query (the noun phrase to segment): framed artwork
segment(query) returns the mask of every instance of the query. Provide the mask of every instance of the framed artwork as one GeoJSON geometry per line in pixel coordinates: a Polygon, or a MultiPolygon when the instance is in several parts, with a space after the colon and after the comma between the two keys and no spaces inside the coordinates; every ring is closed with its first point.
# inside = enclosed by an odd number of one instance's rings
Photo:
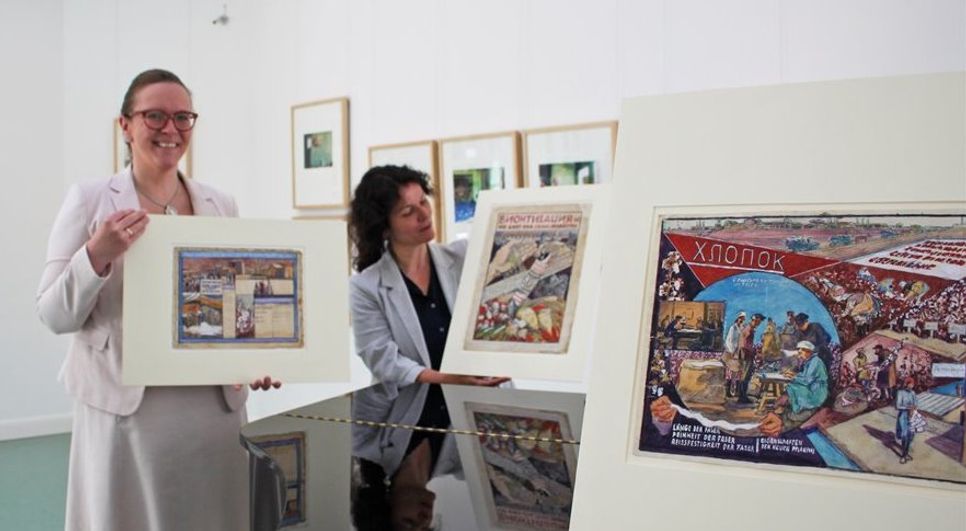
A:
{"type": "Polygon", "coordinates": [[[966,451],[958,434],[966,396],[966,209],[934,214],[919,208],[877,210],[863,209],[774,214],[750,209],[700,212],[691,207],[682,214],[658,212],[659,250],[649,266],[658,273],[647,299],[654,301],[644,316],[651,340],[641,348],[648,361],[637,380],[644,388],[638,453],[644,452],[934,480],[966,484],[966,451]]]}
{"type": "Polygon", "coordinates": [[[267,374],[286,382],[348,381],[348,360],[344,355],[348,348],[347,293],[345,269],[345,224],[316,221],[295,222],[184,216],[152,216],[151,227],[126,254],[124,273],[124,360],[123,381],[129,385],[201,385],[246,382],[267,374]]]}
{"type": "Polygon", "coordinates": [[[307,456],[306,433],[301,431],[289,433],[264,435],[249,439],[268,454],[281,470],[285,478],[285,486],[286,498],[279,527],[284,528],[305,523],[307,519],[306,510],[306,471],[307,456]]]}
{"type": "Polygon", "coordinates": [[[613,160],[617,134],[617,121],[611,121],[576,125],[527,130],[523,132],[524,180],[528,187],[538,187],[594,184],[610,182],[613,174],[613,160]]]}
{"type": "Polygon", "coordinates": [[[291,107],[291,131],[293,208],[344,207],[349,203],[349,130],[348,125],[349,99],[344,97],[298,104],[291,107]]]}
{"type": "Polygon", "coordinates": [[[936,432],[946,414],[920,393],[942,391],[920,381],[948,382],[949,357],[925,359],[923,350],[960,348],[940,338],[939,325],[891,323],[918,302],[924,304],[960,282],[937,274],[946,267],[924,261],[936,240],[936,257],[957,259],[945,242],[952,228],[934,216],[966,213],[964,143],[943,140],[966,137],[960,110],[966,107],[966,74],[956,73],[780,85],[633,98],[623,105],[610,212],[593,359],[572,520],[573,528],[628,528],[644,514],[673,514],[674,527],[740,529],[748,526],[748,515],[794,529],[835,528],[861,514],[862,527],[887,528],[912,524],[928,512],[930,529],[962,529],[964,483],[937,477],[932,459],[945,460],[945,475],[963,467],[946,434],[936,432]],[[816,395],[822,387],[817,361],[824,341],[816,323],[828,334],[833,370],[826,364],[828,394],[811,416],[804,392],[789,389],[797,375],[816,375],[816,395]],[[910,440],[910,460],[900,464],[903,443],[894,437],[899,412],[911,393],[925,421],[909,422],[925,429],[910,440]],[[921,374],[899,408],[887,375],[905,362],[921,374]],[[782,333],[790,309],[798,331],[815,337],[798,339],[787,356],[782,333]],[[727,355],[729,330],[744,310],[736,355],[727,355]],[[761,424],[771,414],[779,417],[777,437],[766,437],[761,424]],[[706,413],[720,397],[725,396],[716,419],[706,413]],[[727,419],[728,406],[744,411],[741,417],[727,419]],[[678,408],[652,405],[664,396],[678,408]],[[664,424],[644,423],[645,413],[664,424]],[[774,372],[767,364],[790,364],[774,372]],[[731,510],[708,512],[709,504],[731,510]],[[808,360],[799,352],[812,347],[808,360]]]}
{"type": "MultiPolygon", "coordinates": [[[[118,122],[117,117],[112,121],[113,125],[113,137],[114,141],[113,146],[113,172],[116,174],[131,164],[131,153],[124,139],[122,130],[118,122]]],[[[184,177],[188,178],[192,178],[192,147],[194,143],[194,135],[192,140],[189,144],[185,154],[179,162],[179,170],[184,177]]]]}
{"type": "Polygon", "coordinates": [[[495,374],[523,378],[555,379],[579,381],[583,378],[593,321],[598,276],[592,273],[599,268],[607,187],[559,187],[536,190],[489,191],[482,193],[460,285],[473,287],[459,292],[453,310],[453,326],[447,340],[447,354],[443,362],[443,371],[470,374],[495,374]]]}
{"type": "Polygon", "coordinates": [[[573,498],[584,396],[575,394],[513,390],[499,390],[454,386],[443,386],[454,429],[476,432],[478,436],[458,436],[456,441],[479,530],[563,530],[568,529],[573,498]],[[533,503],[528,496],[533,496],[533,485],[537,485],[541,503],[533,503]]]}
{"type": "Polygon", "coordinates": [[[346,510],[350,503],[351,430],[335,423],[299,418],[298,415],[331,419],[351,419],[351,402],[349,396],[341,396],[249,422],[242,429],[242,436],[266,451],[283,472],[286,482],[286,494],[280,528],[306,530],[351,529],[350,512],[346,510]]]}
{"type": "Polygon", "coordinates": [[[429,183],[434,192],[433,203],[433,220],[436,231],[436,241],[442,241],[441,208],[439,181],[439,171],[438,146],[435,141],[423,141],[373,146],[369,147],[369,167],[388,165],[400,165],[407,166],[425,173],[429,176],[429,183]]]}
{"type": "Polygon", "coordinates": [[[475,214],[480,192],[487,190],[506,190],[518,188],[520,184],[519,134],[515,132],[509,132],[444,139],[440,141],[440,171],[439,193],[441,204],[441,215],[443,220],[440,228],[442,241],[449,241],[468,236],[475,214]]]}

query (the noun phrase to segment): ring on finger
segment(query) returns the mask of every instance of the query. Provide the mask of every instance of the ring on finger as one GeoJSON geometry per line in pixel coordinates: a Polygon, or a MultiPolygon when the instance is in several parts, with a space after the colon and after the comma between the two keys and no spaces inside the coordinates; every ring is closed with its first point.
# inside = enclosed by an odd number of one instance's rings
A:
{"type": "Polygon", "coordinates": [[[132,231],[132,229],[128,227],[129,228],[125,228],[125,230],[127,234],[129,237],[133,237],[134,235],[134,231],[132,231]]]}

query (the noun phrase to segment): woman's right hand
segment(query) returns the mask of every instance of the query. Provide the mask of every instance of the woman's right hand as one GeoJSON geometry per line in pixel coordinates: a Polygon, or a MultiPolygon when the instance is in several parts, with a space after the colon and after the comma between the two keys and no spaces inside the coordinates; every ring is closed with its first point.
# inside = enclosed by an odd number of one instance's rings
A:
{"type": "Polygon", "coordinates": [[[128,249],[143,233],[149,221],[145,210],[122,209],[112,214],[99,224],[94,234],[88,241],[86,245],[87,253],[94,270],[100,276],[106,275],[112,262],[124,254],[128,249]]]}
{"type": "Polygon", "coordinates": [[[497,377],[466,375],[447,373],[440,372],[432,369],[424,369],[417,377],[417,383],[444,384],[467,385],[478,386],[495,387],[505,382],[510,381],[510,377],[497,377]]]}

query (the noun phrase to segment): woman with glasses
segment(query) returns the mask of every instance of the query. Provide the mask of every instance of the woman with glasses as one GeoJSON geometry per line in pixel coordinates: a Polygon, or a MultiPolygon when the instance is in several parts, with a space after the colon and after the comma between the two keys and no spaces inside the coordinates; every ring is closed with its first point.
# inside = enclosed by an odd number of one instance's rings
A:
{"type": "MultiPolygon", "coordinates": [[[[237,216],[237,206],[230,196],[180,175],[176,166],[188,147],[196,118],[189,90],[175,74],[162,70],[149,70],[137,75],[126,92],[118,120],[133,159],[131,165],[112,177],[73,185],[53,225],[37,300],[39,318],[55,333],[75,333],[60,375],[75,402],[69,469],[66,520],[67,530],[159,530],[176,529],[235,530],[248,528],[247,458],[237,439],[245,416],[246,389],[242,386],[146,387],[121,384],[121,313],[124,252],[148,229],[148,214],[237,216]]],[[[249,385],[254,390],[281,385],[267,377],[249,385]]]]}

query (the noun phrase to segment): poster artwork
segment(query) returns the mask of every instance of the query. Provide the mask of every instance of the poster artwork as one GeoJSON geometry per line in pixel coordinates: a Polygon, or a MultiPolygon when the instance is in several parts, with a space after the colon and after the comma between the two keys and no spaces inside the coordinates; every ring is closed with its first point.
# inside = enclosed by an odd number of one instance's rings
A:
{"type": "Polygon", "coordinates": [[[174,252],[176,279],[174,348],[299,348],[303,347],[302,272],[302,253],[298,250],[271,250],[255,249],[245,250],[177,247],[174,252]]]}
{"type": "Polygon", "coordinates": [[[250,440],[271,457],[284,474],[286,495],[279,528],[294,526],[306,522],[306,432],[292,432],[292,433],[268,435],[254,437],[250,440]]]}
{"type": "Polygon", "coordinates": [[[477,301],[478,311],[471,316],[465,339],[465,350],[503,351],[558,354],[567,352],[573,322],[590,211],[589,204],[515,207],[501,207],[493,209],[484,249],[488,254],[488,266],[481,269],[476,282],[473,301],[477,301]]]}
{"type": "MultiPolygon", "coordinates": [[[[572,504],[576,462],[575,444],[481,435],[474,447],[481,477],[484,482],[483,489],[486,509],[491,522],[500,529],[541,530],[568,530],[572,504]]],[[[567,415],[561,412],[469,403],[465,403],[470,425],[478,432],[564,441],[572,440],[572,433],[567,415]]]]}
{"type": "Polygon", "coordinates": [[[647,365],[642,376],[645,389],[638,451],[651,452],[966,483],[966,451],[963,444],[966,340],[966,215],[913,214],[835,215],[824,213],[810,216],[662,217],[654,307],[642,318],[651,320],[647,365]]]}

